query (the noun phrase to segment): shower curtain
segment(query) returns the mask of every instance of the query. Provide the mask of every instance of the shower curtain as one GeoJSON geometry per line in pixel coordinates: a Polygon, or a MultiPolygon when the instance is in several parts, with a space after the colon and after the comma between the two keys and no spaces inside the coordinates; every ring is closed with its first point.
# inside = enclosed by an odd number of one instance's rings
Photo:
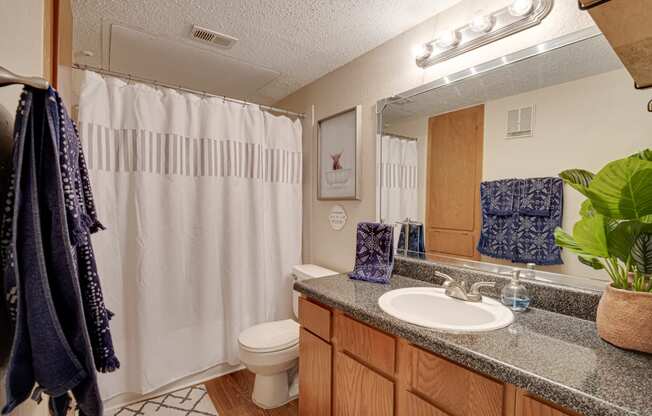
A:
{"type": "MultiPolygon", "coordinates": [[[[380,140],[380,149],[381,155],[378,174],[378,185],[380,217],[384,223],[393,224],[398,221],[403,221],[407,218],[413,220],[418,219],[419,212],[418,207],[418,153],[416,140],[409,140],[389,135],[383,135],[380,140]]],[[[398,239],[398,232],[394,236],[398,239]]]]}
{"type": "Polygon", "coordinates": [[[222,363],[238,364],[238,333],[255,323],[291,317],[291,268],[301,260],[301,192],[302,162],[300,121],[272,115],[253,105],[246,105],[132,83],[86,71],[82,83],[79,107],[79,128],[91,177],[99,218],[108,229],[93,236],[107,307],[117,315],[110,322],[122,369],[99,379],[104,399],[126,392],[146,393],[184,377],[222,363]]]}

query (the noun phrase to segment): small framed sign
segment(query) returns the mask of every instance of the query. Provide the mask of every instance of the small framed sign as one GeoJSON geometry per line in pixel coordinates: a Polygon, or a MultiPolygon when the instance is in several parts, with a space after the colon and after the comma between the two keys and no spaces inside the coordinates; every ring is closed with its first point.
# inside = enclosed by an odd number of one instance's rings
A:
{"type": "Polygon", "coordinates": [[[361,121],[361,106],[359,105],[318,121],[318,162],[317,166],[318,172],[318,200],[360,200],[360,179],[361,121]]]}

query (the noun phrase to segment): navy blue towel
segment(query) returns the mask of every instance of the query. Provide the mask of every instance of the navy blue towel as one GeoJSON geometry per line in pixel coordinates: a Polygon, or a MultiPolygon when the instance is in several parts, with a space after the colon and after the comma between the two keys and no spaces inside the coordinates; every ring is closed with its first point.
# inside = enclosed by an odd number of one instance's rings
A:
{"type": "Polygon", "coordinates": [[[519,181],[516,179],[501,180],[482,182],[480,188],[483,207],[489,215],[499,215],[504,216],[513,214],[515,209],[515,201],[517,197],[519,181]]]}
{"type": "Polygon", "coordinates": [[[348,275],[353,279],[381,283],[386,283],[390,280],[393,268],[394,261],[393,234],[393,226],[388,224],[363,222],[358,224],[357,231],[356,252],[355,265],[354,270],[348,275]]]}
{"type": "Polygon", "coordinates": [[[554,243],[554,231],[556,227],[561,226],[563,214],[563,181],[558,178],[511,179],[481,183],[482,226],[480,239],[478,243],[478,252],[491,257],[510,260],[516,263],[532,263],[543,265],[562,264],[561,249],[554,243]],[[499,197],[492,194],[493,191],[502,193],[499,197]]]}
{"type": "Polygon", "coordinates": [[[90,232],[102,228],[96,218],[78,136],[58,94],[52,89],[45,91],[26,88],[21,96],[16,117],[11,175],[0,225],[0,262],[7,306],[10,316],[14,341],[6,375],[7,402],[1,412],[6,415],[31,396],[39,401],[42,392],[50,395],[50,410],[56,416],[65,414],[71,402],[70,391],[74,397],[80,415],[102,415],[102,402],[97,383],[96,368],[115,369],[119,364],[114,355],[108,324],[109,313],[105,310],[89,237],[90,232]]]}

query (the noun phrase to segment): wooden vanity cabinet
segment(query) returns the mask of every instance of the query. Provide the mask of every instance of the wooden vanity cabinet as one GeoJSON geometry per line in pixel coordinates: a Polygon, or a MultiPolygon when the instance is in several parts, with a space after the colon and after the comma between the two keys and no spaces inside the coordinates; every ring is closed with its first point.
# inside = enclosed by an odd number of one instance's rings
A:
{"type": "Polygon", "coordinates": [[[299,304],[300,338],[300,353],[299,376],[300,381],[299,416],[580,416],[531,395],[527,392],[464,367],[451,361],[412,345],[404,339],[390,335],[337,311],[302,297],[299,304]]]}
{"type": "Polygon", "coordinates": [[[332,347],[330,343],[331,311],[304,298],[299,298],[299,304],[300,340],[299,353],[300,358],[299,373],[300,396],[298,405],[300,415],[331,416],[332,412],[331,407],[332,400],[331,396],[332,374],[332,347]]]}

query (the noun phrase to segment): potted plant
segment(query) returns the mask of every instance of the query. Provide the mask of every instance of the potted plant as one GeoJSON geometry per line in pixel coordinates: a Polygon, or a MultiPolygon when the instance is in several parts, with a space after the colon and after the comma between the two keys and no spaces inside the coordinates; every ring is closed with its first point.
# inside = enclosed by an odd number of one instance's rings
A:
{"type": "Polygon", "coordinates": [[[566,170],[559,175],[566,183],[587,197],[580,209],[581,219],[573,226],[572,235],[559,228],[555,230],[556,244],[578,255],[580,262],[597,270],[605,269],[612,281],[603,294],[598,307],[596,321],[599,335],[608,342],[623,348],[652,353],[652,149],[647,149],[635,155],[608,163],[596,174],[580,169],[566,170]]]}

